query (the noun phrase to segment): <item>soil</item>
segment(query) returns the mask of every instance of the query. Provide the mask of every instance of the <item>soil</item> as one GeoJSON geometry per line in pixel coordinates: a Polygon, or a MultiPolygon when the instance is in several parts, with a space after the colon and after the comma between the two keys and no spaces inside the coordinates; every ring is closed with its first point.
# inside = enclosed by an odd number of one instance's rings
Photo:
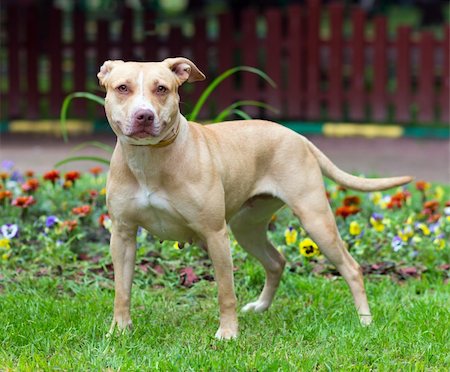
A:
{"type": "MultiPolygon", "coordinates": [[[[313,135],[307,137],[313,142],[339,167],[349,172],[371,176],[387,176],[412,175],[418,180],[432,181],[450,184],[450,141],[441,139],[419,139],[407,138],[391,139],[381,138],[371,139],[355,137],[347,138],[333,138],[313,135]]],[[[12,160],[15,164],[15,169],[22,171],[33,170],[39,174],[54,168],[55,163],[67,157],[75,155],[94,155],[109,158],[109,154],[97,148],[89,148],[81,150],[75,153],[71,152],[74,147],[86,141],[99,141],[113,146],[115,142],[115,137],[112,133],[93,136],[84,136],[72,137],[67,144],[60,138],[42,135],[2,134],[0,138],[0,160],[12,160]]],[[[61,167],[62,170],[77,170],[84,171],[98,164],[91,162],[76,162],[61,167]]]]}

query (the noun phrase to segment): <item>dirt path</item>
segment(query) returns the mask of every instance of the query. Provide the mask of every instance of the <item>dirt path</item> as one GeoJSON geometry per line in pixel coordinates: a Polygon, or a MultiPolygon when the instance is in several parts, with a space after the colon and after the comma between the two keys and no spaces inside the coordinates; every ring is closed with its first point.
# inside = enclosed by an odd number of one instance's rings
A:
{"type": "MultiPolygon", "coordinates": [[[[430,181],[436,181],[450,184],[450,149],[448,140],[415,139],[407,138],[394,139],[336,138],[328,138],[320,136],[307,136],[340,167],[346,171],[381,176],[406,175],[412,175],[419,179],[430,181]]],[[[70,150],[77,145],[85,141],[97,140],[113,146],[115,142],[114,134],[97,136],[72,138],[68,144],[64,143],[62,139],[58,138],[42,136],[31,136],[3,134],[0,139],[0,159],[14,161],[16,169],[23,171],[31,169],[39,173],[52,169],[56,162],[72,155],[70,150]]],[[[74,169],[84,171],[97,164],[90,162],[77,162],[62,167],[63,170],[74,169]]],[[[76,152],[80,155],[93,155],[109,157],[107,153],[95,148],[91,148],[76,152]]]]}

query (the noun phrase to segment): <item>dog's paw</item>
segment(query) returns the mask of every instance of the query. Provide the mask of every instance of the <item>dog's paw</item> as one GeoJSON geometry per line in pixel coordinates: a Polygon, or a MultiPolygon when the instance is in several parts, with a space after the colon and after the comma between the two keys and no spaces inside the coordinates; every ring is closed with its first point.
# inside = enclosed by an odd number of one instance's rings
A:
{"type": "Polygon", "coordinates": [[[133,321],[129,320],[125,322],[123,320],[121,321],[114,319],[108,332],[105,337],[111,337],[115,335],[121,335],[126,333],[132,330],[132,322],[133,321]]]}
{"type": "Polygon", "coordinates": [[[216,333],[214,337],[220,340],[228,340],[237,338],[238,333],[237,329],[228,328],[224,328],[220,327],[216,333]]]}
{"type": "Polygon", "coordinates": [[[365,326],[369,326],[372,322],[372,315],[359,314],[360,320],[360,324],[365,327],[365,326]]]}
{"type": "Polygon", "coordinates": [[[266,302],[258,300],[258,301],[253,302],[249,303],[242,308],[242,312],[247,312],[252,311],[258,313],[262,312],[268,309],[268,308],[270,304],[266,302]]]}

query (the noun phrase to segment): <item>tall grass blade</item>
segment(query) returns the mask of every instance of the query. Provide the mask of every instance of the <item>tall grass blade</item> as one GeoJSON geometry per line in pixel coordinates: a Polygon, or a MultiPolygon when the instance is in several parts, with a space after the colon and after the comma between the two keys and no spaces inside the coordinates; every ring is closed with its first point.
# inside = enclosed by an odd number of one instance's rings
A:
{"type": "Polygon", "coordinates": [[[229,114],[235,114],[245,120],[250,120],[253,118],[245,112],[241,110],[237,109],[232,109],[229,114]]]}
{"type": "Polygon", "coordinates": [[[68,141],[67,120],[67,115],[69,106],[73,99],[78,98],[82,98],[90,100],[104,106],[105,101],[104,98],[98,96],[94,94],[86,92],[75,92],[68,95],[64,100],[61,108],[60,115],[60,126],[63,138],[66,143],[68,141]]]}
{"type": "Polygon", "coordinates": [[[100,163],[105,164],[109,166],[110,162],[110,160],[105,158],[94,156],[76,156],[74,157],[69,157],[64,159],[60,161],[55,164],[55,167],[59,167],[65,164],[78,161],[91,161],[100,163]]]}
{"type": "Polygon", "coordinates": [[[71,153],[73,153],[80,150],[90,146],[98,148],[112,155],[114,148],[111,146],[98,141],[88,141],[80,144],[74,147],[71,151],[71,153]]]}
{"type": "Polygon", "coordinates": [[[243,101],[238,101],[232,104],[219,113],[213,121],[215,123],[222,121],[226,118],[237,108],[241,106],[254,106],[264,108],[272,111],[273,112],[278,113],[279,111],[277,109],[270,105],[263,102],[248,100],[241,100],[243,101]]]}
{"type": "Polygon", "coordinates": [[[212,82],[205,90],[199,98],[195,105],[193,111],[188,115],[188,120],[194,121],[197,119],[198,115],[207,99],[211,94],[223,80],[236,73],[241,71],[253,73],[259,76],[267,82],[273,87],[277,87],[275,83],[267,74],[260,70],[256,68],[248,66],[237,66],[226,71],[214,79],[212,82]]]}

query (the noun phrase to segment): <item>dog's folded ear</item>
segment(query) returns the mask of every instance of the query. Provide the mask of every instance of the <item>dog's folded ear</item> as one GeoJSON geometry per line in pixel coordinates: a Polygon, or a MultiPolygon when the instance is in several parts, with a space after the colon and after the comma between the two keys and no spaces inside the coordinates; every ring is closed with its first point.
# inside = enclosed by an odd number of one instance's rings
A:
{"type": "Polygon", "coordinates": [[[114,67],[118,64],[121,64],[125,62],[121,60],[109,60],[104,62],[100,69],[99,73],[97,75],[99,82],[101,86],[106,87],[108,78],[110,73],[114,67]]]}
{"type": "Polygon", "coordinates": [[[163,61],[163,63],[166,63],[171,70],[175,73],[179,80],[181,84],[185,82],[192,82],[205,80],[205,75],[197,68],[193,62],[186,58],[182,57],[177,57],[175,58],[168,58],[163,61]]]}

